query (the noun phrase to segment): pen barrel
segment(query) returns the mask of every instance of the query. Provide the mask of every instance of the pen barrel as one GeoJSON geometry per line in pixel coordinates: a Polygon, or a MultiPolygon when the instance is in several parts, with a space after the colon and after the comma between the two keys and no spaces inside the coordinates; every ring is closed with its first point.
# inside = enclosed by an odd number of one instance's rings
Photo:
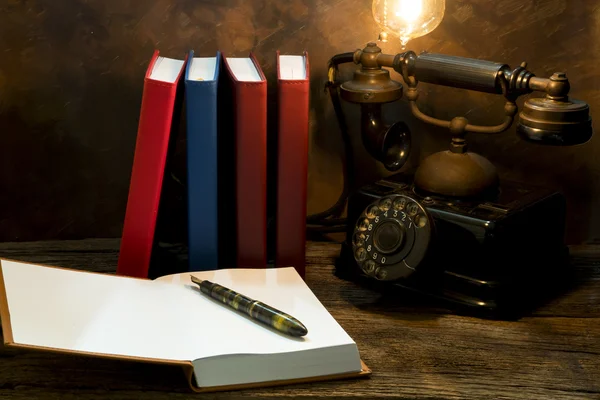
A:
{"type": "Polygon", "coordinates": [[[291,316],[285,313],[259,301],[254,300],[218,284],[207,281],[203,281],[199,286],[201,291],[216,300],[228,305],[234,309],[246,314],[253,319],[272,327],[277,330],[293,336],[302,336],[306,334],[307,330],[303,324],[291,316]]]}
{"type": "Polygon", "coordinates": [[[226,304],[239,311],[249,314],[250,307],[254,302],[254,300],[249,298],[223,286],[207,281],[203,281],[200,285],[200,290],[214,299],[226,304]]]}
{"type": "Polygon", "coordinates": [[[277,330],[281,331],[293,336],[301,336],[306,335],[307,331],[303,324],[288,314],[256,300],[251,306],[248,313],[254,318],[272,327],[277,330]]]}

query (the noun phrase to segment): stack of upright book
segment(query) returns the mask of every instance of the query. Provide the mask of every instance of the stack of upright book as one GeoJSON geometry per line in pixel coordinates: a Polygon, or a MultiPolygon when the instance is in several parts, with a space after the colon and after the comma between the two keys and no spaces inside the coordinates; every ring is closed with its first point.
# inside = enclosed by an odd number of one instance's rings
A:
{"type": "Polygon", "coordinates": [[[303,278],[305,273],[305,251],[309,117],[309,68],[308,55],[283,55],[277,50],[277,109],[270,116],[267,105],[267,79],[255,55],[251,53],[246,57],[229,57],[220,52],[208,57],[197,57],[192,50],[182,59],[163,58],[156,49],[151,59],[145,77],[140,116],[117,270],[118,275],[147,278],[156,241],[157,220],[169,148],[175,125],[185,106],[187,185],[187,226],[188,270],[195,271],[229,268],[265,268],[269,265],[267,225],[269,194],[273,195],[275,225],[274,266],[293,266],[303,278]],[[268,165],[276,166],[274,188],[267,188],[268,165]],[[269,140],[276,141],[276,154],[266,154],[269,140]],[[268,132],[268,118],[276,119],[276,132],[268,132]]]}

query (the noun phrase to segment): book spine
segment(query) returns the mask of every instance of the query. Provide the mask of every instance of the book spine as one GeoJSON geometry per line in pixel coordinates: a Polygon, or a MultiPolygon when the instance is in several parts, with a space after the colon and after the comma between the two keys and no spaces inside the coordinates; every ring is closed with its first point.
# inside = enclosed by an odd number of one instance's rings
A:
{"type": "Polygon", "coordinates": [[[278,118],[276,212],[275,261],[276,266],[290,266],[295,267],[300,276],[305,277],[306,218],[307,200],[308,137],[309,133],[309,75],[307,58],[306,80],[288,80],[278,79],[278,118]]]}
{"type": "Polygon", "coordinates": [[[236,148],[236,196],[237,266],[247,268],[265,268],[267,264],[267,156],[267,92],[266,82],[235,82],[236,148]]]}
{"type": "Polygon", "coordinates": [[[142,278],[148,278],[148,274],[151,258],[158,212],[171,131],[174,106],[177,93],[177,83],[171,84],[155,81],[145,77],[139,122],[128,196],[116,274],[121,275],[142,278]]]}
{"type": "Polygon", "coordinates": [[[218,251],[218,207],[217,124],[217,81],[186,81],[187,148],[188,226],[188,258],[190,271],[212,270],[219,268],[218,251]]]}

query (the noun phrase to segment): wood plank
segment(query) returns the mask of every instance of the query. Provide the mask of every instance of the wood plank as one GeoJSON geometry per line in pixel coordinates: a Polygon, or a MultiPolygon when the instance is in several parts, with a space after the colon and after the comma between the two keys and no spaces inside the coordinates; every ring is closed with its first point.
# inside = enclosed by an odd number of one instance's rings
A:
{"type": "MultiPolygon", "coordinates": [[[[402,295],[390,299],[333,276],[333,261],[340,247],[331,243],[309,243],[307,251],[307,283],[338,321],[357,342],[364,360],[374,371],[370,379],[329,382],[207,395],[202,398],[343,397],[443,398],[448,399],[469,397],[478,399],[519,398],[587,399],[600,397],[600,297],[600,245],[571,247],[578,285],[574,290],[518,321],[493,321],[457,315],[442,306],[402,295]]],[[[0,348],[0,399],[94,399],[118,397],[122,399],[168,399],[199,398],[187,389],[182,373],[178,368],[155,365],[0,348]]],[[[0,256],[29,261],[109,273],[114,272],[119,242],[112,238],[80,241],[0,244],[0,256]]]]}

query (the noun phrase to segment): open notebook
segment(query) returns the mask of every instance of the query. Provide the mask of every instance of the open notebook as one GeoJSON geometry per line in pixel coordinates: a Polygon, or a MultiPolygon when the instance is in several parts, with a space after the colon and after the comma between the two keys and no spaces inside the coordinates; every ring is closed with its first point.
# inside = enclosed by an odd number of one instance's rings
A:
{"type": "Polygon", "coordinates": [[[286,312],[299,319],[308,328],[308,334],[301,338],[288,337],[258,323],[202,294],[190,280],[190,272],[149,280],[74,270],[0,259],[0,314],[5,345],[44,350],[179,365],[183,366],[192,389],[196,391],[216,391],[369,375],[370,371],[361,361],[356,344],[323,306],[293,268],[245,269],[228,269],[191,273],[197,277],[215,282],[286,312]]]}

